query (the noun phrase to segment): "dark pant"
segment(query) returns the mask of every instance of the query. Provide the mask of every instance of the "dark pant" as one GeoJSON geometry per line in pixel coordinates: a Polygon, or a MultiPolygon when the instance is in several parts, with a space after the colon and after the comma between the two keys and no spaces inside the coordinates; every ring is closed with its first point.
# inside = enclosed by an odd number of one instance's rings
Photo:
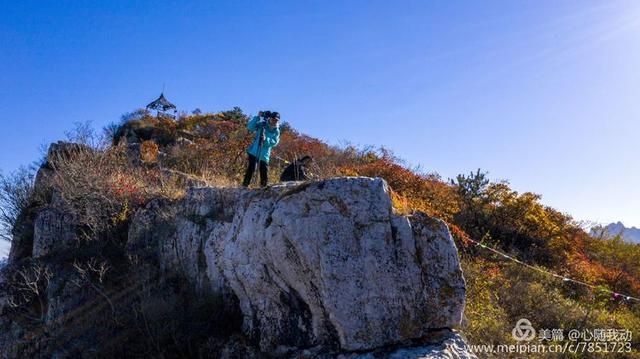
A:
{"type": "MultiPolygon", "coordinates": [[[[256,164],[257,158],[249,153],[248,155],[249,159],[248,166],[246,170],[244,179],[243,186],[247,187],[251,182],[256,164]]],[[[268,169],[267,163],[263,161],[259,161],[260,180],[260,184],[263,188],[267,185],[267,181],[268,169]]]]}

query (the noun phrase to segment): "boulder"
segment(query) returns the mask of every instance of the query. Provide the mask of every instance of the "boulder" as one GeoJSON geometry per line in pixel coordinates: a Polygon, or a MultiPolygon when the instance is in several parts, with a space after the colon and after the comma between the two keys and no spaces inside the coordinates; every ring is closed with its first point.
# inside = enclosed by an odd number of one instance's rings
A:
{"type": "Polygon", "coordinates": [[[417,212],[407,217],[394,212],[385,180],[362,177],[351,177],[312,182],[291,182],[262,189],[200,187],[189,189],[182,200],[156,199],[137,211],[123,232],[114,237],[97,237],[80,243],[76,237],[77,222],[60,204],[33,208],[21,225],[20,254],[12,248],[13,259],[0,273],[0,358],[34,357],[92,357],[93,353],[108,357],[143,357],[174,349],[173,356],[188,348],[192,356],[234,358],[341,358],[350,359],[387,358],[472,358],[462,337],[453,330],[461,324],[465,299],[465,285],[455,245],[445,222],[417,212]],[[47,277],[35,284],[12,280],[31,268],[47,268],[47,277]],[[29,297],[20,296],[26,283],[35,294],[29,297]],[[14,299],[21,299],[16,306],[8,304],[14,299]],[[184,340],[190,341],[180,349],[184,340]]]}
{"type": "Polygon", "coordinates": [[[464,305],[465,285],[454,242],[444,222],[419,213],[408,217],[394,214],[386,184],[383,179],[361,178],[339,178],[309,183],[290,183],[256,191],[233,188],[193,188],[179,204],[164,204],[175,207],[175,211],[156,205],[137,215],[128,238],[132,247],[152,241],[164,272],[178,272],[204,293],[226,296],[231,292],[237,298],[243,317],[242,330],[265,352],[278,356],[299,349],[319,346],[344,351],[366,351],[426,336],[433,328],[450,328],[460,325],[464,305]],[[157,216],[162,211],[170,216],[157,216]]]}

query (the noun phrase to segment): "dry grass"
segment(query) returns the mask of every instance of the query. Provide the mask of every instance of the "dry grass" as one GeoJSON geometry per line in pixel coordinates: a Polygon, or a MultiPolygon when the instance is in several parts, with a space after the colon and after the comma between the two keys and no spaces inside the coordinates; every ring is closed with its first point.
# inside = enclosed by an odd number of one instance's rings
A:
{"type": "Polygon", "coordinates": [[[162,197],[176,200],[184,196],[185,187],[178,176],[164,173],[157,167],[138,166],[131,161],[124,146],[115,146],[104,150],[87,148],[79,148],[70,155],[57,153],[49,162],[53,172],[49,180],[54,193],[53,205],[61,206],[72,214],[87,236],[92,238],[118,224],[126,222],[135,209],[145,205],[151,198],[162,197]]]}

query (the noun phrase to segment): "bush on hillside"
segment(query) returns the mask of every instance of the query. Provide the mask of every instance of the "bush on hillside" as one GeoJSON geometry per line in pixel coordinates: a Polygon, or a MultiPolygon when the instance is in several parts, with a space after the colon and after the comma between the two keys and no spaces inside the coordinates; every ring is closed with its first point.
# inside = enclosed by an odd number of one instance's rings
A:
{"type": "Polygon", "coordinates": [[[421,211],[430,215],[441,218],[450,222],[459,209],[459,202],[453,189],[445,183],[435,174],[418,174],[403,166],[388,153],[383,155],[368,162],[358,164],[351,166],[343,166],[340,170],[357,175],[384,178],[397,196],[397,203],[404,203],[405,211],[421,211]]]}
{"type": "MultiPolygon", "coordinates": [[[[640,328],[640,308],[619,303],[612,307],[612,299],[610,293],[601,293],[531,270],[525,270],[519,265],[495,258],[491,259],[474,258],[463,261],[463,268],[467,285],[467,304],[465,310],[467,326],[464,331],[470,343],[519,345],[513,338],[511,332],[518,320],[522,318],[529,319],[539,334],[541,329],[562,329],[565,337],[571,329],[581,330],[588,329],[626,329],[636,333],[640,328]],[[573,292],[578,295],[566,295],[573,292]]],[[[624,358],[640,358],[637,352],[609,353],[611,357],[624,358]]],[[[534,357],[543,358],[564,358],[567,354],[541,353],[534,357]]],[[[632,347],[636,348],[640,347],[640,339],[634,337],[631,342],[632,347]]],[[[577,353],[573,357],[581,357],[577,353]]]]}
{"type": "Polygon", "coordinates": [[[555,266],[562,262],[565,258],[554,251],[550,243],[558,240],[565,239],[569,228],[573,226],[571,218],[551,208],[545,206],[540,203],[541,196],[528,192],[521,194],[510,189],[507,182],[491,183],[487,178],[486,173],[479,171],[468,176],[459,175],[453,185],[456,189],[461,202],[461,208],[454,218],[454,222],[470,236],[478,240],[486,240],[497,244],[504,249],[514,251],[524,259],[555,266]]]}
{"type": "Polygon", "coordinates": [[[93,238],[127,222],[134,210],[144,205],[152,198],[161,197],[176,199],[183,195],[184,191],[177,183],[175,178],[162,173],[158,168],[147,168],[143,166],[136,166],[128,157],[127,150],[122,145],[102,150],[83,148],[78,150],[71,156],[54,155],[48,163],[54,171],[48,181],[56,196],[57,201],[55,205],[61,206],[75,217],[88,238],[93,238]]]}
{"type": "Polygon", "coordinates": [[[25,211],[32,201],[34,180],[35,176],[33,169],[22,167],[15,173],[8,175],[4,175],[0,173],[0,240],[6,240],[10,241],[13,237],[12,230],[16,223],[21,213],[25,211]]]}

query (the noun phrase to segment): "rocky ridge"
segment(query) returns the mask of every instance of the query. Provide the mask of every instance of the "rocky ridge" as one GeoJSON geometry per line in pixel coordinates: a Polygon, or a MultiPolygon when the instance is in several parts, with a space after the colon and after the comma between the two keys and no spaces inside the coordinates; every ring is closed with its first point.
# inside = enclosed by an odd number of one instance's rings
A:
{"type": "Polygon", "coordinates": [[[191,188],[181,201],[153,200],[133,217],[121,242],[114,245],[98,241],[78,241],[74,219],[53,204],[39,209],[21,221],[23,233],[13,245],[9,263],[0,276],[0,345],[3,359],[27,355],[49,357],[97,357],[116,353],[124,347],[129,356],[151,356],[153,348],[136,342],[141,333],[160,343],[165,334],[162,330],[171,327],[177,339],[186,330],[198,330],[200,347],[189,353],[225,358],[239,357],[374,358],[475,357],[465,349],[465,342],[455,329],[460,325],[464,310],[465,286],[455,245],[444,222],[419,213],[408,216],[394,214],[386,183],[380,179],[355,177],[303,183],[287,183],[258,190],[239,188],[191,188]],[[38,295],[20,296],[19,279],[26,276],[39,290],[38,295]],[[201,327],[185,329],[197,322],[201,327]]]}

